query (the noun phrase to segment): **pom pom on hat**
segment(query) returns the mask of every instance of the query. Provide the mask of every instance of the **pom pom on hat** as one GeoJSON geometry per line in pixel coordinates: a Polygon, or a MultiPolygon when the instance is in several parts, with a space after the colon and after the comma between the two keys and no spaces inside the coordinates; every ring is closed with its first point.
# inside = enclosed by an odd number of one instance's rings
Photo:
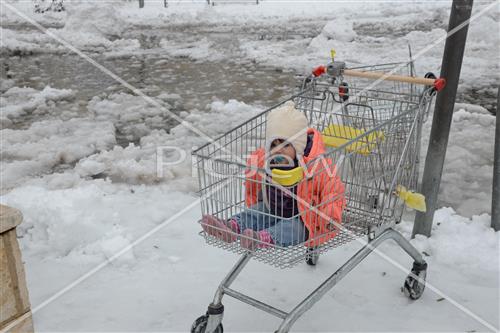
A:
{"type": "Polygon", "coordinates": [[[292,144],[295,149],[297,155],[302,156],[307,143],[307,135],[308,123],[307,119],[303,113],[295,108],[295,105],[293,101],[289,101],[273,110],[267,115],[266,140],[266,151],[270,151],[271,144],[274,140],[279,139],[285,140],[291,144],[292,144]]]}

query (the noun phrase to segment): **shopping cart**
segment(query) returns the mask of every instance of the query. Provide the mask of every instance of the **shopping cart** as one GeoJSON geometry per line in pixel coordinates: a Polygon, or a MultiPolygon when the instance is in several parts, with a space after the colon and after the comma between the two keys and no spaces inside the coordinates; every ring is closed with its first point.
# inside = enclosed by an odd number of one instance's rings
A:
{"type": "Polygon", "coordinates": [[[249,189],[258,191],[250,194],[267,204],[267,209],[259,210],[263,230],[276,222],[276,215],[269,207],[270,198],[266,198],[267,189],[274,187],[294,197],[300,209],[293,210],[296,214],[281,219],[310,218],[317,230],[296,230],[310,235],[304,242],[285,246],[278,241],[251,248],[241,246],[246,236],[226,229],[214,230],[214,225],[204,225],[201,234],[208,244],[242,255],[239,260],[221,283],[207,312],[193,323],[191,332],[223,332],[222,321],[224,307],[220,301],[226,294],[284,320],[276,332],[288,332],[293,323],[339,281],[384,241],[392,239],[415,260],[402,289],[410,299],[418,299],[424,291],[427,265],[421,255],[393,226],[401,220],[405,204],[409,204],[417,186],[421,129],[436,91],[444,86],[444,80],[427,74],[425,78],[416,78],[412,62],[388,64],[347,69],[344,63],[334,61],[327,66],[320,66],[302,80],[299,92],[289,99],[257,115],[194,152],[199,181],[202,214],[224,221],[257,209],[248,203],[249,189]],[[289,268],[303,261],[315,266],[321,253],[356,239],[365,245],[351,258],[290,312],[285,312],[230,288],[232,283],[251,258],[281,268],[289,268]],[[268,113],[288,101],[293,101],[295,108],[304,113],[311,127],[320,132],[327,149],[325,153],[300,166],[298,183],[284,185],[273,171],[248,162],[254,151],[265,144],[266,118],[268,113]],[[313,197],[320,192],[318,178],[341,180],[334,184],[340,188],[325,200],[304,202],[304,191],[315,191],[313,197]],[[328,208],[334,200],[341,208],[341,218],[334,219],[328,208]],[[218,230],[227,237],[217,237],[218,230]],[[367,236],[367,241],[361,240],[361,236],[367,236]]]}

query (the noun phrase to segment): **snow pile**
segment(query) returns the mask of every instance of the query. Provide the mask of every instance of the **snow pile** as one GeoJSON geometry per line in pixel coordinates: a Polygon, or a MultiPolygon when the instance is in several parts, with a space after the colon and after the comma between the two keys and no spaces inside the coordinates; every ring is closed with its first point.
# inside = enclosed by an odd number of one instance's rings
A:
{"type": "Polygon", "coordinates": [[[59,107],[63,106],[67,106],[69,102],[73,101],[75,96],[74,92],[69,89],[58,89],[47,86],[41,91],[31,88],[12,87],[0,96],[0,104],[2,111],[0,118],[0,123],[5,127],[22,120],[21,118],[29,116],[39,116],[43,114],[56,114],[61,117],[73,116],[74,112],[67,110],[61,114],[59,107]]]}
{"type": "Polygon", "coordinates": [[[137,54],[141,50],[139,41],[135,39],[117,39],[111,40],[107,37],[99,33],[94,33],[82,31],[76,31],[71,28],[65,28],[59,29],[51,28],[46,30],[50,33],[46,34],[37,30],[27,32],[23,31],[16,31],[0,27],[2,35],[2,43],[0,46],[0,54],[17,55],[22,55],[38,53],[66,53],[70,52],[67,47],[62,44],[60,40],[68,42],[73,46],[82,51],[102,52],[109,56],[137,54]]]}
{"type": "MultiPolygon", "coordinates": [[[[198,60],[217,61],[228,58],[237,61],[253,61],[283,68],[292,68],[302,72],[329,61],[330,49],[337,49],[337,59],[347,61],[349,66],[409,60],[408,44],[411,45],[419,74],[431,71],[439,73],[449,14],[449,3],[409,3],[396,8],[390,3],[371,2],[359,3],[295,3],[292,7],[279,2],[263,2],[258,5],[230,4],[211,7],[202,1],[192,2],[170,2],[169,8],[163,8],[161,1],[146,3],[145,8],[139,10],[134,2],[115,2],[98,6],[76,2],[67,4],[68,15],[63,29],[49,29],[52,33],[59,35],[82,50],[102,52],[112,57],[144,53],[137,39],[126,39],[127,35],[136,37],[138,27],[147,27],[146,35],[154,28],[167,28],[168,37],[164,37],[159,46],[147,51],[166,53],[170,55],[198,60]],[[180,31],[193,31],[190,37],[173,38],[180,31]],[[311,34],[319,28],[320,33],[312,39],[311,34]],[[206,32],[220,32],[223,34],[211,34],[206,32]],[[297,35],[290,39],[289,34],[297,35]],[[266,38],[268,33],[272,40],[266,38]]],[[[461,78],[462,91],[479,90],[498,84],[499,57],[498,26],[499,22],[498,7],[494,7],[473,20],[470,25],[461,78]]],[[[67,51],[47,36],[30,32],[7,31],[3,50],[63,52],[67,51]]],[[[473,8],[473,16],[490,4],[485,3],[473,8]]],[[[20,7],[23,12],[29,8],[20,7]]]]}
{"type": "MultiPolygon", "coordinates": [[[[195,205],[107,267],[34,316],[38,329],[46,331],[80,329],[88,331],[104,330],[183,331],[198,316],[204,313],[221,279],[238,258],[206,245],[198,236],[199,226],[195,222],[199,215],[199,206],[195,205]],[[131,285],[136,286],[133,293],[124,292],[131,285]],[[136,312],[137,304],[141,304],[142,312],[136,312]]],[[[183,193],[173,191],[169,186],[136,186],[112,184],[101,180],[92,180],[68,190],[48,190],[37,187],[17,188],[2,197],[2,202],[23,210],[25,221],[18,230],[27,272],[32,304],[39,304],[136,240],[191,204],[195,199],[183,193]]],[[[410,302],[399,290],[406,274],[373,253],[331,292],[320,301],[325,305],[315,307],[303,318],[294,326],[297,331],[323,332],[331,327],[331,311],[345,319],[335,324],[338,331],[348,331],[353,327],[365,331],[405,331],[409,326],[418,331],[458,331],[462,329],[481,331],[483,326],[458,310],[428,288],[418,302],[410,302]],[[384,315],[396,309],[399,315],[387,320],[384,315]]],[[[427,282],[492,323],[498,320],[498,251],[498,236],[487,227],[488,218],[483,216],[466,219],[457,215],[449,208],[437,210],[433,234],[430,240],[419,236],[411,242],[423,252],[429,265],[427,282]]],[[[282,271],[251,261],[235,284],[235,288],[281,308],[291,308],[359,249],[360,244],[353,242],[323,254],[314,270],[304,264],[292,270],[282,271]]],[[[224,318],[224,327],[228,332],[250,327],[255,331],[271,331],[279,325],[275,318],[266,315],[256,323],[257,311],[249,317],[247,305],[226,301],[227,312],[224,318]]],[[[409,257],[392,242],[387,242],[378,249],[408,269],[412,266],[409,257]]],[[[404,221],[397,226],[408,238],[412,223],[404,221]]]]}
{"type": "Polygon", "coordinates": [[[161,129],[167,127],[167,123],[172,112],[170,110],[171,106],[165,101],[158,98],[154,99],[156,106],[148,102],[145,98],[125,93],[115,93],[104,98],[97,96],[91,99],[88,104],[88,109],[95,117],[96,121],[109,121],[113,123],[118,131],[118,135],[122,136],[129,141],[137,141],[142,137],[148,134],[154,129],[161,129]]]}
{"type": "MultiPolygon", "coordinates": [[[[184,204],[195,199],[180,193],[174,193],[166,187],[132,187],[128,185],[118,185],[102,180],[93,180],[80,183],[76,188],[50,190],[37,186],[25,186],[14,189],[2,198],[2,204],[8,204],[23,211],[24,220],[18,230],[24,252],[46,258],[66,258],[78,262],[111,257],[122,249],[130,245],[132,241],[158,224],[163,222],[184,204]]],[[[132,251],[119,258],[121,263],[135,261],[132,251]]]]}
{"type": "Polygon", "coordinates": [[[131,243],[129,239],[121,235],[117,235],[110,238],[108,238],[100,242],[103,253],[108,260],[114,260],[113,263],[115,264],[122,265],[127,263],[134,262],[136,258],[134,254],[133,248],[131,248],[131,243]],[[116,255],[121,252],[121,251],[124,251],[122,255],[118,256],[116,255]],[[125,251],[124,250],[129,248],[131,249],[125,251]]]}
{"type": "MultiPolygon", "coordinates": [[[[360,12],[357,6],[344,8],[339,4],[332,6],[340,10],[326,23],[319,35],[311,39],[306,38],[287,40],[269,40],[241,39],[240,48],[245,57],[252,59],[259,63],[275,66],[295,69],[302,72],[309,71],[316,66],[330,61],[330,51],[333,47],[337,52],[336,59],[346,61],[348,66],[365,65],[405,61],[409,60],[408,45],[412,47],[412,53],[416,62],[417,74],[422,75],[429,71],[439,74],[448,23],[449,11],[449,4],[427,2],[421,5],[416,4],[395,7],[391,4],[378,3],[376,7],[368,3],[360,12]]],[[[461,75],[460,91],[486,89],[499,84],[498,74],[500,63],[500,48],[498,29],[499,23],[498,7],[494,7],[473,20],[470,25],[461,75]]],[[[477,13],[490,3],[473,8],[473,16],[477,13]]]]}
{"type": "Polygon", "coordinates": [[[72,119],[68,121],[56,120],[50,120],[35,122],[27,130],[20,130],[4,129],[0,131],[2,142],[1,152],[2,156],[1,175],[3,188],[9,188],[17,184],[27,177],[36,177],[48,172],[52,172],[55,167],[65,167],[75,163],[83,157],[108,149],[115,145],[114,126],[109,122],[99,122],[82,119],[72,119]]]}
{"type": "Polygon", "coordinates": [[[326,24],[321,32],[321,36],[325,37],[328,40],[348,42],[354,41],[357,35],[353,28],[353,22],[349,21],[344,18],[339,18],[341,19],[331,21],[326,24]]]}
{"type": "MultiPolygon", "coordinates": [[[[193,179],[189,180],[184,179],[192,176],[192,169],[191,152],[194,147],[198,147],[207,142],[207,138],[199,136],[183,125],[177,125],[168,133],[163,130],[154,129],[147,135],[141,137],[138,145],[130,144],[126,147],[115,146],[112,150],[107,150],[80,160],[75,169],[83,178],[100,174],[107,177],[116,182],[123,182],[135,184],[146,184],[183,179],[192,186],[193,179]]],[[[210,137],[215,137],[227,131],[239,123],[257,113],[259,109],[231,99],[227,103],[220,101],[215,101],[210,104],[208,112],[195,111],[191,113],[182,113],[183,120],[198,129],[202,129],[204,134],[210,137]]],[[[128,101],[127,105],[132,105],[128,112],[125,107],[124,114],[133,119],[139,117],[144,110],[134,106],[134,102],[141,104],[137,97],[124,94],[113,95],[115,102],[107,100],[98,108],[93,105],[94,110],[101,109],[110,110],[110,114],[115,114],[113,105],[119,98],[128,101]]]]}
{"type": "Polygon", "coordinates": [[[67,17],[67,13],[64,11],[60,12],[50,11],[45,12],[42,14],[40,13],[34,14],[35,6],[35,1],[16,1],[8,0],[6,1],[2,1],[2,10],[0,10],[0,18],[3,26],[21,26],[26,25],[26,20],[18,14],[19,11],[20,13],[28,16],[40,24],[46,27],[62,27],[67,17]]]}
{"type": "MultiPolygon", "coordinates": [[[[453,118],[443,172],[439,196],[441,205],[454,207],[460,215],[469,216],[491,211],[491,200],[493,165],[493,156],[495,125],[495,118],[486,110],[478,106],[463,104],[457,104],[453,118]]],[[[432,118],[432,114],[423,128],[422,140],[421,169],[423,170],[424,163],[429,140],[432,118]]]]}
{"type": "Polygon", "coordinates": [[[2,42],[0,45],[0,54],[3,54],[10,50],[17,53],[25,53],[32,49],[37,48],[37,45],[32,42],[34,38],[25,38],[33,34],[19,33],[13,30],[0,27],[0,33],[2,37],[2,42]]]}
{"type": "Polygon", "coordinates": [[[77,2],[69,6],[67,11],[68,15],[64,28],[65,31],[77,34],[82,32],[90,34],[106,36],[117,38],[121,37],[125,31],[131,27],[118,16],[117,11],[116,4],[110,3],[105,3],[99,4],[98,9],[94,4],[82,2],[77,2]]]}
{"type": "MultiPolygon", "coordinates": [[[[500,70],[500,8],[495,6],[469,24],[469,27],[466,46],[465,50],[460,82],[464,85],[471,85],[473,89],[481,89],[487,87],[499,86],[500,80],[498,74],[500,70]]],[[[496,97],[496,89],[492,95],[496,97]]]]}
{"type": "MultiPolygon", "coordinates": [[[[460,215],[452,208],[446,207],[437,210],[435,213],[432,232],[432,236],[429,238],[418,234],[412,242],[414,246],[426,256],[430,257],[434,263],[450,266],[461,271],[474,271],[483,270],[497,272],[499,271],[498,263],[500,258],[498,250],[500,238],[500,233],[494,231],[491,227],[491,218],[488,214],[474,215],[469,219],[460,215]],[[470,249],[465,252],[464,249],[470,249]]],[[[397,227],[410,238],[413,222],[405,222],[397,227]]]]}
{"type": "Polygon", "coordinates": [[[121,39],[122,34],[130,27],[117,16],[115,5],[108,3],[101,3],[97,11],[95,4],[75,3],[67,7],[68,14],[68,18],[63,29],[50,29],[51,32],[67,41],[74,46],[83,50],[106,51],[111,51],[115,52],[140,49],[140,45],[139,41],[134,39],[130,40],[125,39],[121,39]]]}
{"type": "MultiPolygon", "coordinates": [[[[113,4],[102,3],[99,6],[78,2],[66,5],[67,13],[62,14],[66,19],[62,29],[59,24],[52,28],[48,25],[47,34],[37,29],[28,31],[20,30],[2,29],[2,44],[0,48],[0,53],[20,54],[46,52],[59,53],[65,53],[69,50],[59,42],[59,38],[69,43],[81,51],[110,52],[110,55],[120,55],[136,53],[140,50],[140,44],[138,40],[121,38],[122,34],[129,29],[128,24],[118,17],[116,9],[113,4]]],[[[22,11],[36,21],[40,18],[47,18],[54,14],[49,12],[41,14],[30,13],[30,8],[20,7],[22,11]]],[[[5,15],[10,17],[17,16],[9,11],[5,15]]],[[[31,24],[21,19],[24,24],[31,24]]]]}
{"type": "Polygon", "coordinates": [[[210,59],[210,61],[219,61],[224,59],[228,56],[223,54],[223,50],[219,50],[216,43],[205,37],[198,40],[194,39],[187,41],[186,40],[178,41],[166,39],[162,39],[158,45],[169,55],[175,57],[188,58],[194,60],[203,60],[210,59]]]}

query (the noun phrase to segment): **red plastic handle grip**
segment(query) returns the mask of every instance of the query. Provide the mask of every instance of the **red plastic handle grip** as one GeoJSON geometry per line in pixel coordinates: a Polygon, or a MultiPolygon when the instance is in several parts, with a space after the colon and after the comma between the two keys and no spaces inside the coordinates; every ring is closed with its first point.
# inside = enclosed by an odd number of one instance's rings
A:
{"type": "Polygon", "coordinates": [[[321,65],[317,67],[312,71],[312,74],[316,77],[320,76],[325,73],[326,73],[326,68],[327,70],[326,66],[321,65]]]}

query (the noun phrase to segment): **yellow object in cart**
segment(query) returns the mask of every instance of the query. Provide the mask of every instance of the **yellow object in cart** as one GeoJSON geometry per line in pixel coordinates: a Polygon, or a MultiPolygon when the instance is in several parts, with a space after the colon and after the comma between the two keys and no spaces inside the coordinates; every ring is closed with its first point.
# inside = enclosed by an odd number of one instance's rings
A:
{"type": "Polygon", "coordinates": [[[404,186],[398,185],[396,188],[396,195],[404,201],[407,206],[418,211],[422,212],[426,212],[426,207],[425,196],[419,193],[408,191],[404,186]]]}
{"type": "MultiPolygon", "coordinates": [[[[341,146],[364,134],[364,130],[344,125],[336,124],[331,124],[323,130],[322,134],[323,140],[325,145],[336,148],[341,146]]],[[[375,131],[345,147],[345,149],[350,152],[356,152],[367,156],[370,153],[376,148],[377,143],[381,142],[386,137],[382,131],[375,131]]]]}
{"type": "Polygon", "coordinates": [[[277,183],[283,186],[291,186],[296,184],[302,180],[304,175],[302,167],[297,167],[295,168],[290,170],[272,169],[272,180],[277,183]]]}

